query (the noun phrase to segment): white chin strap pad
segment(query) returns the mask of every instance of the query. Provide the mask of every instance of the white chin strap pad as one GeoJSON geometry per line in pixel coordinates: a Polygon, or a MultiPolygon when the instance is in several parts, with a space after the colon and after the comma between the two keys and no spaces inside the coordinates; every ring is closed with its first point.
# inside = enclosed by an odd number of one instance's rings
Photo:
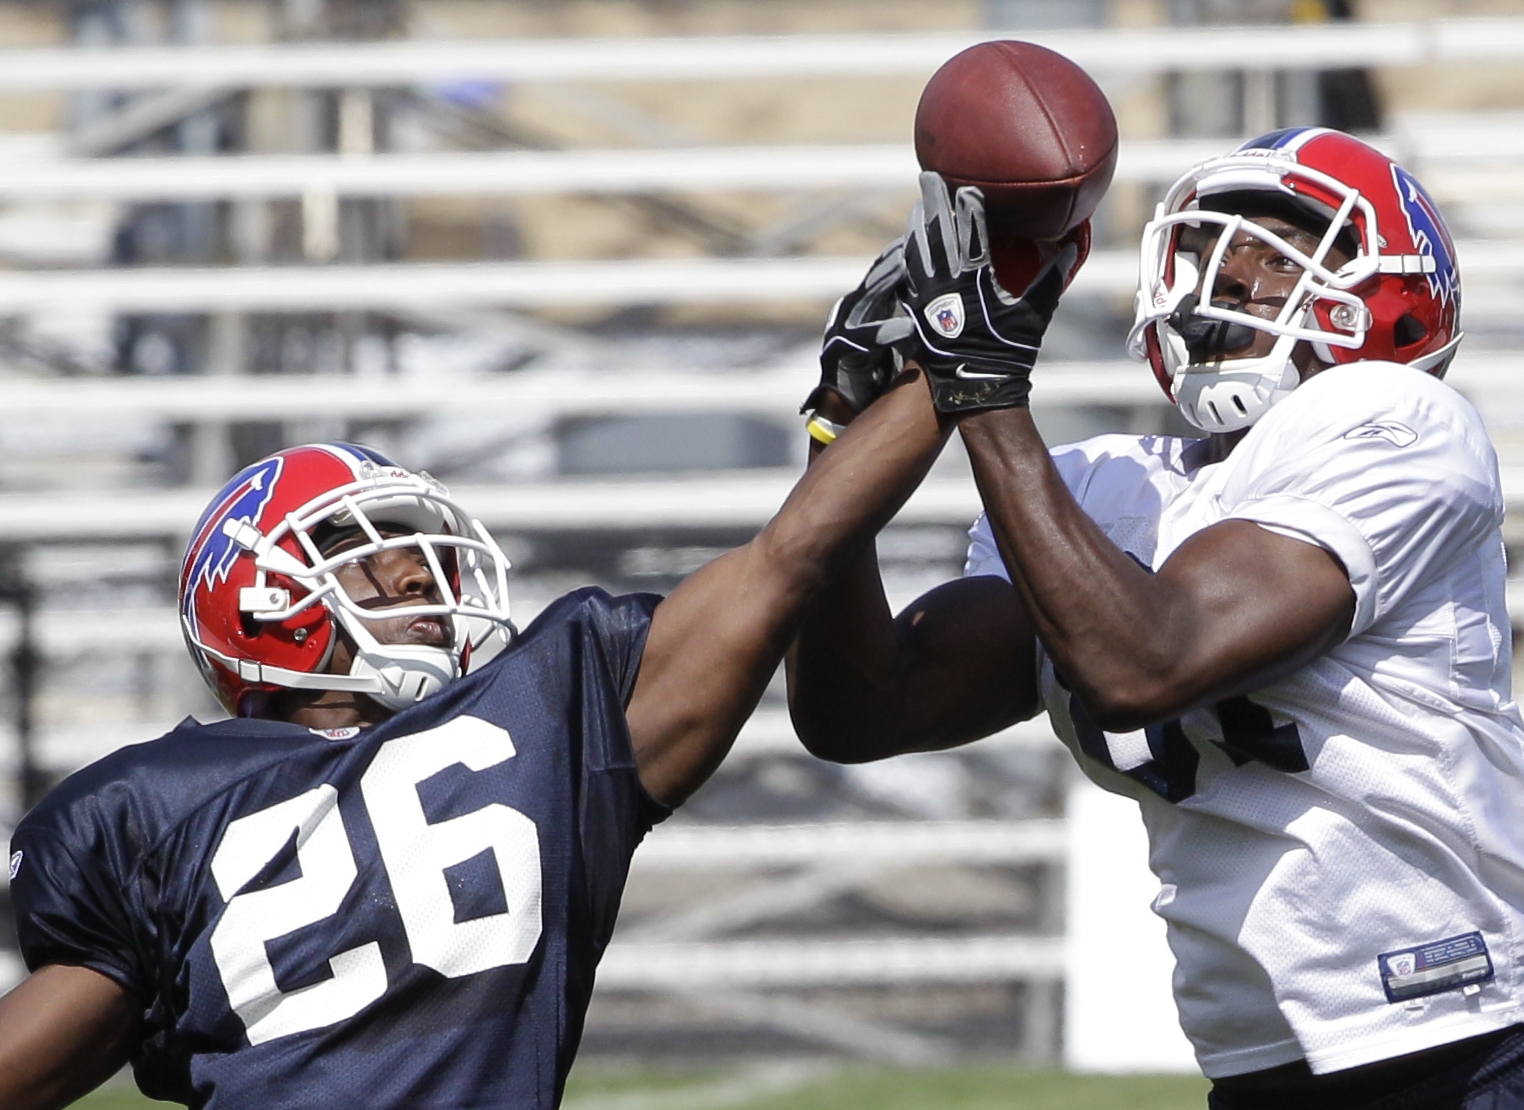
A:
{"type": "Polygon", "coordinates": [[[1214,368],[1198,367],[1183,368],[1174,375],[1173,392],[1182,415],[1197,428],[1210,433],[1227,433],[1249,427],[1295,388],[1299,380],[1295,367],[1287,363],[1278,377],[1273,377],[1260,368],[1234,369],[1231,361],[1214,368]]]}
{"type": "Polygon", "coordinates": [[[1182,337],[1166,324],[1160,324],[1158,333],[1165,363],[1171,378],[1171,393],[1184,419],[1207,433],[1229,433],[1249,427],[1298,386],[1301,379],[1292,358],[1297,339],[1280,335],[1271,350],[1263,356],[1231,359],[1202,365],[1191,365],[1182,337]]]}
{"type": "Polygon", "coordinates": [[[369,690],[367,695],[386,708],[395,711],[403,709],[433,694],[460,676],[454,653],[446,649],[419,645],[386,645],[379,651],[360,650],[351,666],[350,677],[373,680],[378,688],[369,690]]]}

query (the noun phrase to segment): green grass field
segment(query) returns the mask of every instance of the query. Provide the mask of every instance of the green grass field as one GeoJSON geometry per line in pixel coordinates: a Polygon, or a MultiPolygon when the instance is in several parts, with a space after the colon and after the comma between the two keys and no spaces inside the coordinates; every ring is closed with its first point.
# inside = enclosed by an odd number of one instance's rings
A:
{"type": "MultiPolygon", "coordinates": [[[[565,1110],[1203,1110],[1207,1081],[1187,1076],[1077,1076],[1054,1070],[981,1065],[962,1068],[919,1069],[851,1068],[763,1066],[732,1071],[648,1071],[630,1068],[591,1067],[574,1072],[568,1088],[565,1110]]],[[[169,1105],[145,1100],[129,1087],[113,1084],[77,1104],[84,1110],[148,1110],[169,1105]]]]}

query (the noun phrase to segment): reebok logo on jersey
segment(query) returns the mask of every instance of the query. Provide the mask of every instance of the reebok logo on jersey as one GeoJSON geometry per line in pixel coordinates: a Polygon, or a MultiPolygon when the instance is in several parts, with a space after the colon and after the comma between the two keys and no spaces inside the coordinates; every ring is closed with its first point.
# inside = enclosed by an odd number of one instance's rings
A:
{"type": "Polygon", "coordinates": [[[1416,432],[1407,426],[1395,421],[1376,421],[1356,427],[1347,433],[1343,438],[1352,440],[1377,438],[1386,440],[1399,448],[1405,448],[1415,443],[1418,437],[1416,432]]]}
{"type": "Polygon", "coordinates": [[[16,879],[20,869],[24,853],[20,849],[11,855],[9,863],[9,877],[12,882],[16,879]]]}
{"type": "Polygon", "coordinates": [[[925,317],[942,336],[949,339],[958,337],[963,331],[965,323],[964,309],[961,295],[956,293],[948,293],[931,301],[923,310],[925,317]]]}

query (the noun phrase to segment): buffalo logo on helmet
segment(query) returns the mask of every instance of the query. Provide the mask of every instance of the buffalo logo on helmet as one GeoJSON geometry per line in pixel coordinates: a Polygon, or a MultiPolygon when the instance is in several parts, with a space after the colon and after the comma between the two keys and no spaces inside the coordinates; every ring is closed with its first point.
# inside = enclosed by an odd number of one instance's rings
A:
{"type": "Polygon", "coordinates": [[[189,550],[189,562],[184,579],[184,593],[188,597],[198,588],[211,588],[217,581],[225,581],[241,550],[225,530],[225,524],[230,521],[256,525],[274,494],[282,469],[283,459],[276,455],[259,463],[235,477],[228,485],[219,499],[204,516],[189,550]]]}
{"type": "Polygon", "coordinates": [[[1391,167],[1394,183],[1411,238],[1419,254],[1436,260],[1433,272],[1424,275],[1431,294],[1442,302],[1459,301],[1459,278],[1437,207],[1417,180],[1394,162],[1391,167]]]}

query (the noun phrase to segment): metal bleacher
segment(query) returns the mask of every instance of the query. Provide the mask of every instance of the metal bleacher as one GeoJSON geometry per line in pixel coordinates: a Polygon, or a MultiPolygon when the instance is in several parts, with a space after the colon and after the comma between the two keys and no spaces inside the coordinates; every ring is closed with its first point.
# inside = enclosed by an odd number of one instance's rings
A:
{"type": "MultiPolygon", "coordinates": [[[[259,445],[352,434],[415,450],[497,534],[522,568],[518,609],[525,617],[578,581],[656,590],[759,527],[783,500],[803,458],[794,411],[812,381],[813,332],[832,300],[860,277],[870,244],[799,246],[801,231],[870,216],[889,227],[915,194],[909,143],[721,144],[390,150],[376,143],[378,96],[451,82],[510,82],[516,87],[892,78],[917,83],[965,45],[1017,31],[939,33],[94,46],[0,49],[0,98],[85,93],[114,96],[112,110],[8,145],[0,214],[104,204],[115,227],[143,206],[218,206],[231,223],[283,203],[300,226],[300,250],[279,258],[235,247],[218,257],[0,268],[0,644],[17,663],[6,732],[18,785],[0,821],[7,828],[37,785],[208,706],[184,660],[171,597],[177,547],[220,477],[259,445]],[[444,198],[640,198],[669,207],[716,193],[789,200],[788,233],[718,236],[701,249],[655,255],[420,259],[394,249],[353,250],[346,205],[444,198]],[[316,150],[241,152],[185,141],[174,151],[135,146],[259,89],[324,98],[332,132],[316,150]],[[618,470],[567,464],[576,436],[617,454],[621,421],[648,437],[696,416],[788,444],[749,455],[720,443],[714,461],[618,470]],[[197,328],[192,362],[158,373],[131,367],[134,347],[119,338],[109,358],[57,338],[75,316],[116,327],[197,328]],[[252,349],[260,318],[312,317],[343,349],[312,372],[256,370],[252,349]],[[745,334],[667,341],[661,321],[707,312],[745,334]],[[489,352],[464,369],[431,370],[452,334],[489,352]],[[407,335],[436,345],[410,361],[397,352],[407,335]]],[[[642,847],[587,1031],[593,1053],[825,1051],[926,1063],[993,1051],[1054,1059],[1062,1011],[1063,759],[1040,720],[970,749],[847,769],[815,763],[797,747],[775,688],[716,779],[642,847]],[[903,1004],[905,991],[934,992],[936,1005],[903,1004]]],[[[1374,141],[1404,158],[1454,215],[1476,348],[1458,359],[1451,379],[1495,421],[1510,504],[1524,503],[1524,457],[1510,448],[1524,416],[1518,317],[1524,236],[1524,104],[1391,119],[1374,141]]],[[[1263,115],[1267,80],[1330,67],[1436,71],[1524,58],[1524,18],[1385,23],[1064,29],[1021,33],[1085,64],[1121,104],[1141,83],[1188,71],[1230,71],[1243,82],[1243,125],[1302,121],[1263,115]]],[[[1170,414],[1148,372],[1104,345],[1130,310],[1138,213],[1118,206],[1099,218],[1105,233],[1063,308],[1034,395],[1058,428],[1163,430],[1170,414]]],[[[901,602],[959,570],[961,534],[980,504],[955,449],[906,508],[881,545],[892,599],[901,602]]],[[[1144,198],[1232,138],[1131,136],[1125,122],[1117,189],[1144,198]]]]}

